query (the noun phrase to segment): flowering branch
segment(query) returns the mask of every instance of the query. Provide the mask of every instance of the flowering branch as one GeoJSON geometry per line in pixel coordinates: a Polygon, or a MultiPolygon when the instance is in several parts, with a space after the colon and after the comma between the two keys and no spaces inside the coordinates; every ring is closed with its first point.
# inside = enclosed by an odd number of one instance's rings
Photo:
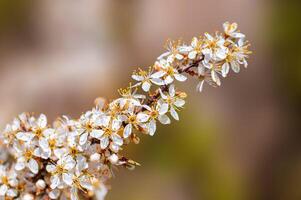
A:
{"type": "Polygon", "coordinates": [[[46,116],[42,114],[37,118],[28,113],[23,113],[14,119],[12,123],[7,125],[1,136],[1,140],[9,150],[1,153],[2,163],[0,167],[0,198],[33,200],[34,199],[72,199],[96,197],[98,199],[103,199],[107,191],[105,184],[112,176],[112,166],[123,166],[131,169],[140,164],[121,155],[121,151],[124,146],[132,142],[139,143],[138,132],[153,136],[155,134],[158,120],[161,124],[171,124],[170,115],[174,120],[179,120],[178,112],[185,104],[186,93],[176,89],[174,83],[178,81],[183,82],[187,79],[186,75],[198,78],[199,82],[197,89],[202,92],[204,83],[215,87],[221,85],[220,77],[226,77],[229,73],[231,67],[234,72],[238,73],[241,65],[247,66],[246,60],[251,52],[248,50],[249,44],[245,39],[245,35],[237,31],[237,23],[223,23],[224,32],[213,35],[206,33],[201,38],[194,37],[188,46],[180,41],[168,41],[167,46],[167,51],[160,56],[152,67],[147,71],[139,69],[133,73],[132,78],[137,82],[125,89],[119,89],[121,97],[108,103],[102,98],[96,99],[94,108],[84,114],[76,120],[63,116],[55,121],[52,126],[48,125],[46,116]],[[138,95],[138,90],[145,93],[138,95]]]}

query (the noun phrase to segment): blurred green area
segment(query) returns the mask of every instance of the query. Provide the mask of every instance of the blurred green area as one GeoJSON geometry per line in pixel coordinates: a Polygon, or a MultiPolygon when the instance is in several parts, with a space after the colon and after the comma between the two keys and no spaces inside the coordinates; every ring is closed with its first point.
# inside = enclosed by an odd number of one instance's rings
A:
{"type": "MultiPolygon", "coordinates": [[[[166,199],[156,194],[165,194],[161,191],[168,187],[164,184],[168,184],[168,180],[172,180],[174,185],[180,185],[179,191],[175,191],[175,199],[183,199],[179,196],[183,195],[187,199],[208,199],[221,200],[248,199],[246,188],[246,183],[243,176],[236,171],[227,160],[227,156],[222,149],[222,141],[219,140],[218,122],[211,119],[207,119],[205,115],[201,118],[196,118],[195,108],[188,102],[181,114],[181,123],[174,123],[170,126],[166,127],[160,127],[157,134],[153,137],[143,136],[141,142],[138,146],[130,146],[126,153],[131,158],[136,158],[134,159],[143,165],[135,169],[134,173],[144,174],[148,171],[155,173],[151,179],[159,179],[157,185],[153,185],[147,181],[141,183],[137,182],[142,178],[135,179],[132,173],[125,175],[127,181],[120,182],[118,178],[112,180],[113,188],[118,188],[118,192],[109,193],[108,199],[128,199],[134,200],[142,199],[146,200],[157,199],[166,199]],[[146,185],[151,185],[150,188],[144,189],[146,185]],[[127,196],[123,196],[126,192],[127,196]],[[124,183],[126,187],[122,186],[124,183]]],[[[169,196],[168,199],[174,198],[169,196]]]]}
{"type": "Polygon", "coordinates": [[[0,26],[1,34],[6,33],[4,32],[20,31],[20,29],[25,28],[28,23],[30,15],[30,11],[32,7],[32,1],[27,1],[3,0],[1,1],[0,2],[0,26]]]}
{"type": "Polygon", "coordinates": [[[272,47],[273,45],[273,51],[275,60],[273,61],[279,75],[279,86],[281,90],[290,95],[289,99],[295,103],[299,104],[301,97],[301,43],[300,39],[301,31],[301,25],[300,14],[301,2],[297,0],[292,0],[286,1],[276,0],[274,5],[272,18],[272,22],[270,26],[271,42],[272,47]]]}

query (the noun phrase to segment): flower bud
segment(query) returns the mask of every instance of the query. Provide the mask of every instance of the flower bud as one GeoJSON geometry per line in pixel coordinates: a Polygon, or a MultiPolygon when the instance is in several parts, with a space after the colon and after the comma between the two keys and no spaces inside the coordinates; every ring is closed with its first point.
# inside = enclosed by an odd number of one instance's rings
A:
{"type": "Polygon", "coordinates": [[[99,153],[95,153],[90,156],[90,161],[95,162],[100,160],[100,154],[99,153]]]}
{"type": "Polygon", "coordinates": [[[22,198],[22,200],[33,200],[34,198],[32,194],[26,193],[22,198]]]}
{"type": "Polygon", "coordinates": [[[109,160],[112,164],[116,164],[117,163],[119,159],[117,155],[116,154],[112,154],[109,158],[109,160]]]}
{"type": "Polygon", "coordinates": [[[40,190],[41,190],[45,189],[46,185],[45,181],[41,179],[39,179],[36,183],[36,187],[40,190]]]}

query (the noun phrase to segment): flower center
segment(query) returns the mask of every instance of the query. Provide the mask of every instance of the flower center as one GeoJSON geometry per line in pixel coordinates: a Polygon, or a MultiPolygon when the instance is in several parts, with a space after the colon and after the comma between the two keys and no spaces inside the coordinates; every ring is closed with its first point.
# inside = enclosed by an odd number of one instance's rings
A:
{"type": "Polygon", "coordinates": [[[24,154],[25,159],[28,160],[32,158],[33,154],[31,150],[26,150],[24,154]]]}
{"type": "Polygon", "coordinates": [[[150,117],[153,118],[153,119],[158,117],[158,111],[156,110],[154,110],[150,112],[150,117]]]}
{"type": "Polygon", "coordinates": [[[76,156],[78,154],[78,150],[74,147],[70,148],[70,151],[69,151],[72,156],[76,156]]]}
{"type": "Polygon", "coordinates": [[[129,123],[134,124],[136,123],[136,116],[135,115],[131,115],[130,117],[129,115],[128,121],[129,119],[129,123]]]}
{"type": "Polygon", "coordinates": [[[8,180],[7,176],[4,176],[0,179],[2,180],[2,184],[8,185],[8,180]]]}
{"type": "Polygon", "coordinates": [[[64,170],[63,166],[59,165],[56,166],[56,171],[58,174],[62,174],[65,170],[64,170]]]}
{"type": "Polygon", "coordinates": [[[169,97],[167,97],[166,102],[169,104],[173,104],[173,98],[169,97]]]}
{"type": "Polygon", "coordinates": [[[54,139],[50,139],[49,141],[49,145],[51,149],[54,149],[56,145],[56,140],[54,139]]]}
{"type": "Polygon", "coordinates": [[[42,135],[42,129],[38,128],[35,132],[35,134],[39,139],[42,135]]]}
{"type": "Polygon", "coordinates": [[[174,71],[173,67],[169,66],[168,65],[167,71],[166,71],[168,75],[172,75],[170,76],[174,75],[174,71]]]}

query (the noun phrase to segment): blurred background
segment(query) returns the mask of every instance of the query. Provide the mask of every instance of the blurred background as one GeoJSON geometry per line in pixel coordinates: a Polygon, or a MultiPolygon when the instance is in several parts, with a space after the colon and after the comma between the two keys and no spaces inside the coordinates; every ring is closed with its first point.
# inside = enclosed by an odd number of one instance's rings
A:
{"type": "Polygon", "coordinates": [[[148,67],[163,50],[162,46],[167,38],[190,40],[193,36],[222,29],[221,25],[225,21],[237,22],[241,31],[245,33],[252,44],[251,50],[255,53],[251,56],[249,68],[224,80],[222,87],[215,89],[208,86],[202,94],[197,93],[194,88],[197,83],[192,80],[182,87],[189,95],[187,104],[181,115],[181,121],[166,127],[160,127],[155,137],[143,137],[140,145],[130,145],[125,154],[143,165],[133,171],[122,170],[115,171],[116,177],[110,182],[112,189],[107,196],[107,200],[151,200],[155,199],[174,200],[294,200],[301,199],[301,135],[300,130],[301,114],[301,4],[299,0],[150,0],[98,0],[26,1],[0,0],[0,123],[2,127],[20,112],[27,111],[47,114],[50,121],[63,114],[67,114],[75,118],[92,107],[94,98],[101,96],[111,99],[118,97],[117,89],[128,85],[132,70],[140,66],[148,67]]]}

